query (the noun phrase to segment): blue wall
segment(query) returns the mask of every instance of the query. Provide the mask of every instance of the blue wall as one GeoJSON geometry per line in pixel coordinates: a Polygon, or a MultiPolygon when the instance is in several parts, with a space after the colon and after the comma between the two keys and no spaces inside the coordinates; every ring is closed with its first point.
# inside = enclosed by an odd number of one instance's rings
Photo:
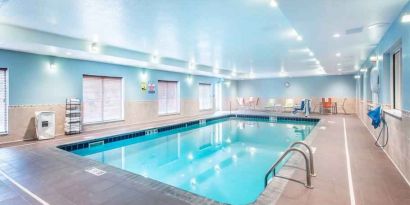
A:
{"type": "Polygon", "coordinates": [[[356,81],[352,75],[342,75],[340,76],[327,76],[309,77],[287,78],[264,79],[239,81],[237,83],[237,88],[238,96],[255,96],[268,98],[269,97],[278,97],[276,98],[285,97],[350,97],[355,98],[356,81]],[[288,88],[285,87],[285,82],[290,82],[291,86],[288,88]]]}
{"type": "MultiPolygon", "coordinates": [[[[379,60],[373,69],[379,69],[381,82],[381,89],[379,94],[379,98],[378,102],[385,104],[392,104],[391,100],[390,85],[390,51],[396,44],[401,42],[402,54],[402,80],[401,84],[402,90],[402,105],[404,110],[410,110],[410,42],[410,23],[401,23],[401,16],[405,13],[410,13],[410,3],[408,3],[403,9],[381,40],[378,45],[371,54],[368,59],[373,55],[379,56],[379,60]]],[[[370,86],[363,87],[365,93],[370,92],[370,86]]],[[[370,66],[369,60],[363,66],[370,66]]]]}
{"type": "MultiPolygon", "coordinates": [[[[140,84],[142,81],[140,77],[143,72],[147,72],[147,81],[152,81],[156,83],[159,80],[174,80],[180,82],[181,94],[181,98],[186,99],[197,99],[197,87],[198,83],[215,83],[221,80],[217,78],[198,76],[194,76],[191,85],[187,80],[188,75],[179,73],[145,69],[133,67],[79,60],[53,57],[24,53],[4,50],[0,50],[0,67],[8,68],[9,72],[9,101],[10,105],[40,104],[59,104],[64,103],[67,97],[82,98],[82,78],[84,74],[94,75],[123,77],[124,81],[124,92],[126,101],[141,100],[156,100],[157,94],[149,94],[140,90],[140,84]],[[49,69],[50,62],[54,62],[56,66],[54,72],[49,69]]],[[[236,89],[235,83],[233,80],[229,88],[224,82],[223,89],[224,96],[230,95],[234,96],[236,89]]]]}

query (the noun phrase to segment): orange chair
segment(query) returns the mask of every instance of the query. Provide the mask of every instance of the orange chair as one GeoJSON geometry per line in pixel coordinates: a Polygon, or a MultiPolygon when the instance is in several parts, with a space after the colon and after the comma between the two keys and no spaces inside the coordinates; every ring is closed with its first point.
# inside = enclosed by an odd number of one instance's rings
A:
{"type": "Polygon", "coordinates": [[[324,111],[327,110],[332,114],[333,112],[333,107],[332,98],[328,98],[328,100],[327,102],[325,98],[322,98],[321,108],[321,112],[319,113],[323,114],[324,111]]]}

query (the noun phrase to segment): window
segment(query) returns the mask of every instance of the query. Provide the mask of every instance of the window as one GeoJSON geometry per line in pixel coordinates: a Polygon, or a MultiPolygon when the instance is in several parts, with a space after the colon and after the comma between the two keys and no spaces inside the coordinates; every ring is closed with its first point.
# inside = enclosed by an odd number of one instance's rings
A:
{"type": "Polygon", "coordinates": [[[179,92],[179,87],[178,82],[174,81],[158,81],[158,113],[162,115],[167,114],[174,114],[179,113],[180,109],[179,92]]]}
{"type": "Polygon", "coordinates": [[[7,73],[7,69],[1,68],[0,68],[0,134],[6,134],[8,131],[8,90],[7,73]]]}
{"type": "Polygon", "coordinates": [[[198,91],[199,99],[199,109],[202,110],[207,110],[212,109],[212,88],[210,84],[204,84],[200,83],[199,86],[199,93],[198,91]]]}
{"type": "Polygon", "coordinates": [[[123,105],[122,78],[112,77],[88,76],[83,76],[83,97],[84,119],[84,123],[94,123],[121,120],[123,119],[123,105]]]}
{"type": "Polygon", "coordinates": [[[399,50],[395,51],[392,57],[393,66],[392,67],[392,76],[391,80],[392,90],[393,109],[397,109],[400,110],[401,108],[401,76],[402,62],[402,58],[401,49],[397,49],[399,50]]]}

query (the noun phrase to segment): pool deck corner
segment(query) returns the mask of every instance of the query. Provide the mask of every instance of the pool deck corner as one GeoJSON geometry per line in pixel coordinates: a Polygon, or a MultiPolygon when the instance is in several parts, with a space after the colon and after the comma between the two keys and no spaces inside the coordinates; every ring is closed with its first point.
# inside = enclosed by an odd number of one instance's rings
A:
{"type": "MultiPolygon", "coordinates": [[[[219,204],[218,202],[184,191],[151,179],[81,157],[57,148],[58,145],[105,136],[167,124],[161,121],[160,123],[87,133],[76,136],[62,137],[52,140],[11,144],[0,149],[0,204],[128,204],[219,204]],[[94,167],[104,171],[105,175],[97,176],[84,171],[94,167]]],[[[314,149],[315,167],[317,174],[313,179],[314,189],[307,189],[301,184],[279,178],[273,180],[254,204],[329,204],[336,205],[352,204],[352,198],[356,204],[391,204],[398,205],[410,204],[410,187],[405,181],[382,150],[373,145],[373,139],[368,131],[358,118],[353,115],[334,115],[330,116],[319,116],[321,120],[308,139],[314,149]]],[[[303,168],[300,159],[295,158],[294,164],[290,160],[289,167],[282,170],[279,174],[289,173],[289,177],[304,181],[304,170],[295,169],[290,167],[296,166],[303,168]]],[[[194,119],[183,119],[186,121],[194,119]]]]}

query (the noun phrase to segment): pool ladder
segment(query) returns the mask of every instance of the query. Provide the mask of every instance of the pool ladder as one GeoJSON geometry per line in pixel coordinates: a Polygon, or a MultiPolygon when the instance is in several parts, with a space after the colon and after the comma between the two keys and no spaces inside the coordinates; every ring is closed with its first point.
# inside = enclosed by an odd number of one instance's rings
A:
{"type": "MultiPolygon", "coordinates": [[[[314,165],[313,154],[312,150],[307,144],[302,141],[297,141],[299,142],[294,142],[281,156],[276,162],[269,170],[266,174],[265,177],[265,189],[268,184],[269,174],[273,173],[272,177],[276,177],[276,168],[284,159],[287,155],[293,152],[295,152],[300,153],[303,157],[305,161],[306,173],[306,180],[305,187],[313,189],[311,178],[316,176],[314,169],[314,165]],[[309,158],[306,153],[300,149],[294,146],[301,145],[302,145],[307,148],[309,156],[309,158]]],[[[296,180],[292,180],[298,182],[300,182],[296,180]]]]}

